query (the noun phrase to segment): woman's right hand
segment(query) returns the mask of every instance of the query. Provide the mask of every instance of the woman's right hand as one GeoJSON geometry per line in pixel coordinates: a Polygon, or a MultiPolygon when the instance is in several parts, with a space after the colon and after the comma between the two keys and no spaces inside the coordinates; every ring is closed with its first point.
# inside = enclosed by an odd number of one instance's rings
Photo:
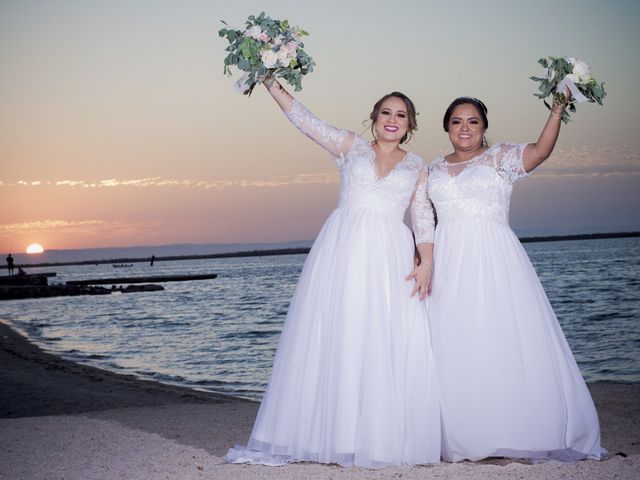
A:
{"type": "Polygon", "coordinates": [[[408,281],[415,279],[415,284],[411,294],[412,298],[417,293],[419,294],[419,298],[422,302],[431,292],[431,287],[432,265],[430,262],[423,262],[414,268],[414,270],[404,279],[408,281]]]}
{"type": "Polygon", "coordinates": [[[278,104],[284,112],[289,112],[293,103],[293,97],[289,94],[275,77],[269,76],[263,83],[270,94],[278,104]]]}

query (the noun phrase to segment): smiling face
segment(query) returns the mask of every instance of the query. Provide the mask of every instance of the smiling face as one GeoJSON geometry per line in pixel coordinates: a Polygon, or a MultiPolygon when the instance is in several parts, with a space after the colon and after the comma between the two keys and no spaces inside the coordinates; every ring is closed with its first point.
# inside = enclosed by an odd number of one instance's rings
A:
{"type": "Polygon", "coordinates": [[[411,124],[410,117],[411,113],[404,100],[396,96],[388,96],[380,105],[377,114],[373,120],[373,130],[377,141],[394,142],[398,142],[402,143],[406,138],[407,134],[413,129],[411,124]]]}
{"type": "Polygon", "coordinates": [[[453,109],[448,124],[448,132],[450,140],[456,151],[461,151],[465,152],[478,150],[483,146],[483,137],[486,130],[481,114],[475,106],[471,104],[460,104],[453,109]]]}

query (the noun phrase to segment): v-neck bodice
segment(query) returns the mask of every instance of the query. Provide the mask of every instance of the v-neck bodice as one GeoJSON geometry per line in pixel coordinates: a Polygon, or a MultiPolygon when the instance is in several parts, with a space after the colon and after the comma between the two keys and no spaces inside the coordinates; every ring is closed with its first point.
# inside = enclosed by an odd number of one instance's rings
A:
{"type": "Polygon", "coordinates": [[[347,153],[337,160],[341,176],[340,205],[370,205],[374,208],[383,208],[393,212],[401,218],[409,205],[421,170],[425,167],[423,160],[409,151],[402,160],[395,165],[387,175],[379,177],[376,170],[375,157],[375,152],[369,142],[355,135],[352,145],[347,153]]]}
{"type": "Polygon", "coordinates": [[[339,208],[361,209],[393,216],[402,224],[406,210],[411,205],[412,223],[417,243],[432,242],[434,232],[434,219],[431,204],[428,200],[426,191],[427,179],[427,168],[422,158],[411,152],[406,153],[405,157],[393,167],[387,175],[378,177],[375,161],[375,151],[368,141],[349,131],[335,128],[317,117],[295,99],[290,110],[285,112],[290,121],[303,133],[331,153],[339,169],[341,179],[339,208]]]}

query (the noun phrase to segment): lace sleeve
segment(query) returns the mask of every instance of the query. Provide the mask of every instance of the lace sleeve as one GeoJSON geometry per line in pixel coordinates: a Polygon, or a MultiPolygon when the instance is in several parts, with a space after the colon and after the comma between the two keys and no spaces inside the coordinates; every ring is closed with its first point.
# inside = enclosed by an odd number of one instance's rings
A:
{"type": "Polygon", "coordinates": [[[353,139],[353,134],[347,130],[339,129],[318,118],[303,105],[294,99],[290,111],[284,113],[295,127],[308,137],[331,153],[334,157],[339,158],[346,154],[353,139]]]}
{"type": "Polygon", "coordinates": [[[432,243],[434,240],[435,224],[434,213],[432,205],[428,195],[428,168],[425,164],[421,169],[419,175],[411,200],[410,208],[413,231],[414,231],[416,244],[427,243],[432,243]]]}
{"type": "Polygon", "coordinates": [[[501,177],[511,184],[524,178],[530,174],[525,171],[523,164],[523,156],[524,150],[527,144],[516,144],[505,143],[497,145],[496,160],[496,168],[501,177]]]}

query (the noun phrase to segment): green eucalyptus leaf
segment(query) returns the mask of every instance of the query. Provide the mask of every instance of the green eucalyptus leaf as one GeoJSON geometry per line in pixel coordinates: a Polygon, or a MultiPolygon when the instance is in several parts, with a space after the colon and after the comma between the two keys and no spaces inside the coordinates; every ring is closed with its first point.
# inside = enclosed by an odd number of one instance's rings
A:
{"type": "Polygon", "coordinates": [[[225,56],[223,70],[224,74],[231,74],[229,66],[234,65],[240,70],[248,73],[246,82],[249,87],[245,94],[249,95],[256,83],[263,82],[267,76],[271,75],[284,80],[291,85],[298,91],[302,88],[302,77],[313,71],[315,64],[312,58],[303,50],[304,46],[300,41],[301,35],[309,35],[303,29],[293,28],[287,20],[276,20],[269,17],[262,11],[258,16],[249,16],[245,23],[247,28],[257,26],[270,37],[267,42],[262,42],[249,37],[245,37],[243,31],[223,28],[218,31],[219,35],[226,38],[229,44],[224,50],[229,53],[225,56]],[[262,63],[261,54],[262,50],[273,48],[278,52],[279,47],[274,47],[273,40],[279,36],[284,44],[295,40],[299,44],[294,56],[286,66],[279,65],[268,70],[262,63]]]}

